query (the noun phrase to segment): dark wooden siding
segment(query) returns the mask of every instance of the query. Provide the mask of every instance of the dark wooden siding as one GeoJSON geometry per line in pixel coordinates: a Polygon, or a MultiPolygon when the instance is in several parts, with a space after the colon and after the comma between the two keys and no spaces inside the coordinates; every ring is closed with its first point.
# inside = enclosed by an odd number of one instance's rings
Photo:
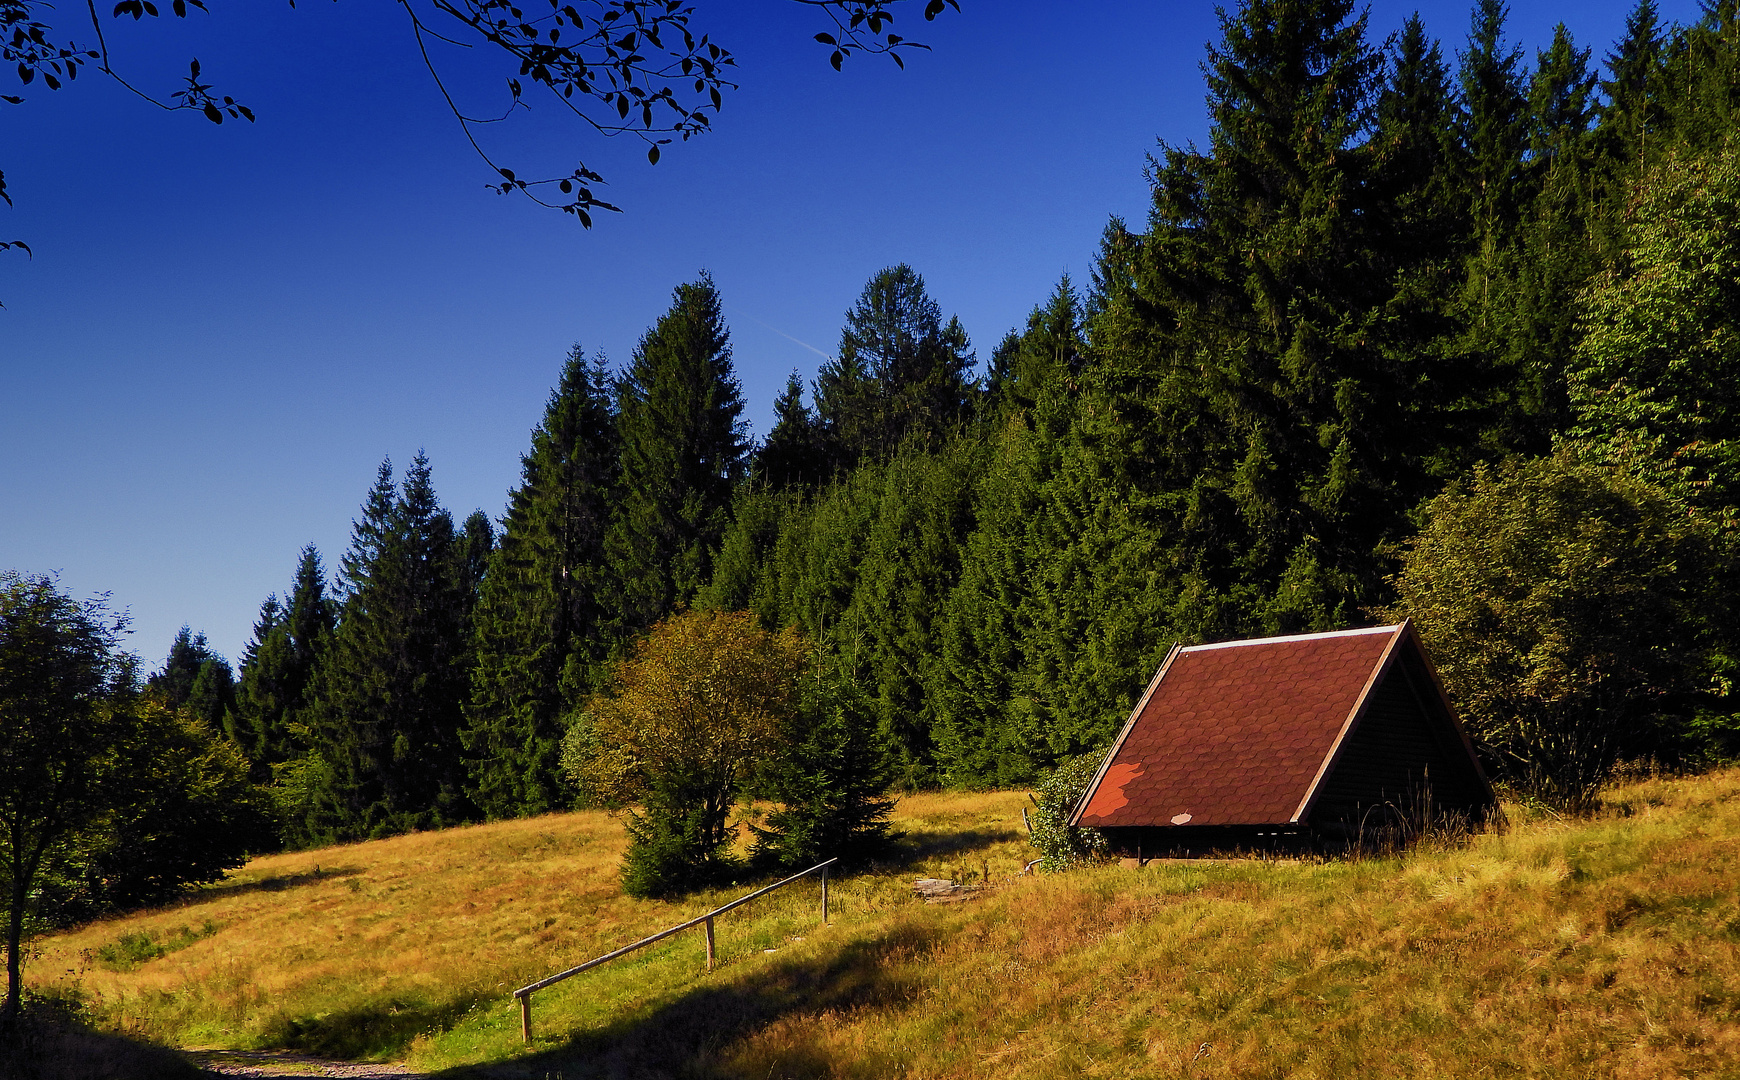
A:
{"type": "Polygon", "coordinates": [[[1439,808],[1469,809],[1485,803],[1485,793],[1450,718],[1439,705],[1424,670],[1414,671],[1413,658],[1405,651],[1374,689],[1365,711],[1321,786],[1307,817],[1314,824],[1356,821],[1371,808],[1389,806],[1411,812],[1426,791],[1439,808]]]}

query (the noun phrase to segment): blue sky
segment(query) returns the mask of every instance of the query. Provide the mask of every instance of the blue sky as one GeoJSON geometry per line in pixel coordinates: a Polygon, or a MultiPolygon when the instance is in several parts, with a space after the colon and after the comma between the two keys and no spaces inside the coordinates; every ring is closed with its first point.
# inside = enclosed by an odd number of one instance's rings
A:
{"type": "MultiPolygon", "coordinates": [[[[385,455],[399,465],[426,449],[442,499],[459,517],[478,507],[498,517],[563,356],[576,341],[622,364],[679,283],[710,270],[724,298],[750,421],[763,434],[788,371],[812,377],[866,278],[883,266],[910,261],[946,312],[959,314],[982,358],[1067,273],[1083,281],[1107,218],[1145,216],[1144,158],[1159,139],[1181,144],[1207,133],[1199,60],[1218,30],[1210,3],[962,1],[962,13],[896,27],[935,51],[911,55],[905,71],[869,56],[829,69],[815,13],[783,0],[698,0],[697,19],[739,56],[738,82],[712,134],[670,149],[654,167],[637,144],[602,142],[543,108],[489,133],[507,165],[559,173],[578,156],[608,176],[604,196],[625,208],[587,232],[566,216],[483,190],[488,180],[423,69],[396,5],[355,0],[300,5],[210,0],[211,14],[107,25],[118,67],[166,95],[194,56],[209,80],[255,109],[255,125],[161,112],[94,74],[54,94],[33,86],[24,106],[0,106],[0,162],[17,206],[0,209],[0,239],[25,239],[36,256],[0,255],[0,569],[55,571],[75,594],[107,593],[134,618],[129,647],[156,666],[183,622],[238,658],[263,597],[288,586],[299,548],[312,541],[334,569],[363,495],[385,455]]],[[[1533,55],[1562,18],[1599,59],[1621,32],[1629,2],[1515,3],[1509,33],[1533,55]]],[[[1429,30],[1453,52],[1465,39],[1467,5],[1420,5],[1429,30]]],[[[1396,30],[1416,4],[1374,4],[1374,34],[1396,30]]],[[[1695,3],[1669,0],[1664,20],[1695,19],[1695,3]]]]}

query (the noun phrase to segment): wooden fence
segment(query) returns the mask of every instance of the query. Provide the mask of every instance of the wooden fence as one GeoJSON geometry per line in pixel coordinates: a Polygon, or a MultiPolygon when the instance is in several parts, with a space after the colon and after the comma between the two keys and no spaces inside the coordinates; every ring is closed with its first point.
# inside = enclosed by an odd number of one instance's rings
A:
{"type": "Polygon", "coordinates": [[[515,990],[512,995],[519,1000],[523,1039],[528,1046],[531,1042],[531,995],[537,991],[688,929],[704,926],[708,971],[712,970],[715,958],[714,919],[722,914],[810,875],[819,873],[821,884],[821,914],[824,925],[828,920],[828,868],[838,862],[836,857],[737,899],[696,918],[672,927],[604,955],[515,990]]]}

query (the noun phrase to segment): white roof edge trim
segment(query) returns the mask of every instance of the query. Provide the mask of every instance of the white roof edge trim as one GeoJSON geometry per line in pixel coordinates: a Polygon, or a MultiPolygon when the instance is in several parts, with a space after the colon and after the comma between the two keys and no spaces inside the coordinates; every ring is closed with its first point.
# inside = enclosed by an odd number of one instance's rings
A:
{"type": "Polygon", "coordinates": [[[1247,646],[1286,643],[1311,640],[1379,634],[1393,634],[1398,630],[1401,623],[1378,627],[1297,635],[1248,639],[1191,646],[1184,648],[1181,652],[1196,652],[1247,646]]]}

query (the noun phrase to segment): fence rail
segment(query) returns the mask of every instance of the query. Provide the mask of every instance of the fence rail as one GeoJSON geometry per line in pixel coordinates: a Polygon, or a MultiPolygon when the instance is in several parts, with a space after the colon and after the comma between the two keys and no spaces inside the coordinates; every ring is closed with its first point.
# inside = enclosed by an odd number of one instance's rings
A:
{"type": "Polygon", "coordinates": [[[821,914],[824,925],[828,920],[828,868],[838,862],[836,857],[732,901],[705,914],[657,933],[611,952],[513,991],[520,1004],[523,1041],[529,1045],[531,1041],[531,995],[535,992],[691,928],[703,925],[705,933],[707,968],[712,971],[715,958],[715,938],[713,920],[724,913],[808,876],[819,872],[821,887],[821,914]]]}

